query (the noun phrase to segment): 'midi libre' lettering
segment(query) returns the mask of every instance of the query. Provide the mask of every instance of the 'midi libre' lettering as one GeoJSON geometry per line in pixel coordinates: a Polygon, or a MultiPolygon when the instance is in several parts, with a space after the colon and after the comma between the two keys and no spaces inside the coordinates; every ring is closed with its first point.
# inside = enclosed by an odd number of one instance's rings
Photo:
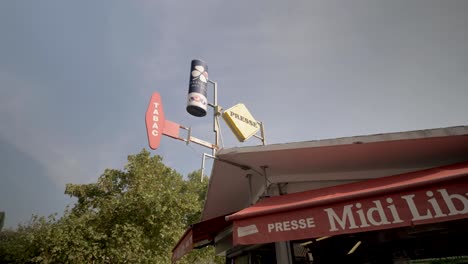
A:
{"type": "MultiPolygon", "coordinates": [[[[444,217],[449,216],[468,213],[468,199],[460,194],[449,194],[446,189],[440,189],[436,191],[439,192],[442,197],[445,204],[448,209],[448,214],[443,213],[432,191],[427,191],[426,196],[431,199],[428,200],[434,212],[434,214],[428,209],[424,212],[420,212],[417,207],[413,200],[416,195],[407,195],[401,197],[406,201],[411,212],[413,216],[413,221],[444,217]],[[456,208],[455,203],[462,204],[462,210],[456,208]]],[[[464,195],[468,195],[468,193],[464,195]]]]}
{"type": "Polygon", "coordinates": [[[410,212],[412,218],[402,220],[392,198],[387,198],[384,206],[380,200],[375,200],[371,202],[375,205],[369,208],[363,208],[361,203],[346,205],[343,208],[343,212],[340,217],[333,208],[323,209],[327,214],[330,226],[330,231],[335,231],[385,225],[397,224],[405,221],[416,221],[451,216],[468,213],[468,200],[466,197],[468,193],[464,195],[456,194],[449,194],[446,189],[440,189],[436,191],[442,199],[437,199],[432,191],[425,192],[427,203],[419,206],[426,210],[422,211],[415,202],[415,194],[401,196],[410,212]],[[443,201],[447,209],[445,213],[439,203],[443,201]]]}
{"type": "Polygon", "coordinates": [[[256,128],[258,127],[258,125],[256,121],[253,121],[246,118],[245,117],[231,111],[230,110],[230,115],[237,119],[242,121],[256,128]]]}
{"type": "Polygon", "coordinates": [[[376,207],[370,207],[366,212],[362,207],[361,203],[358,203],[344,206],[343,213],[341,219],[335,212],[332,208],[324,209],[327,213],[330,225],[330,231],[338,231],[337,223],[342,230],[384,225],[399,223],[403,222],[398,214],[396,207],[392,204],[394,199],[388,198],[387,197],[387,201],[390,205],[387,206],[392,216],[392,222],[389,221],[384,211],[384,210],[380,200],[373,201],[376,207]],[[355,206],[358,210],[355,212],[358,216],[361,224],[358,226],[356,223],[352,208],[355,206]]]}

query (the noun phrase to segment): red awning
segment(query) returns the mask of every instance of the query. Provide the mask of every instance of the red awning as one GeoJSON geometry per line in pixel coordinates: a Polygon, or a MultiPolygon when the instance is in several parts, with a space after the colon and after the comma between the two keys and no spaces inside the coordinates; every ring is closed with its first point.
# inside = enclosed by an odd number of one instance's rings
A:
{"type": "Polygon", "coordinates": [[[468,218],[468,161],[451,165],[365,181],[274,197],[265,199],[250,207],[228,216],[225,219],[233,221],[233,244],[255,244],[329,236],[342,234],[376,230],[468,218]]]}
{"type": "Polygon", "coordinates": [[[221,231],[230,225],[230,222],[226,221],[225,216],[221,216],[194,224],[190,227],[189,227],[176,245],[172,251],[172,261],[173,263],[177,261],[194,248],[202,247],[211,243],[216,235],[221,231]]]}

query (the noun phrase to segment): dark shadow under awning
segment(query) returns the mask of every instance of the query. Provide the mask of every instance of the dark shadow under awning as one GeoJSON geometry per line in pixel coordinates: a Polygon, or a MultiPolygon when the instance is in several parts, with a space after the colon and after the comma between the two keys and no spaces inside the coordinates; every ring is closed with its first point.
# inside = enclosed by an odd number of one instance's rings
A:
{"type": "Polygon", "coordinates": [[[222,216],[196,223],[190,226],[183,235],[172,251],[172,261],[173,263],[180,259],[194,248],[199,248],[211,244],[218,233],[228,227],[232,223],[225,220],[225,215],[222,216]]]}

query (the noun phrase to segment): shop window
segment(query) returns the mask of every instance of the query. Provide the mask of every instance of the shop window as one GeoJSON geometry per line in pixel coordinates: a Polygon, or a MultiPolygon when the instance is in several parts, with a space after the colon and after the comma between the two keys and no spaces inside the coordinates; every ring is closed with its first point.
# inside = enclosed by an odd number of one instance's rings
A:
{"type": "Polygon", "coordinates": [[[291,253],[294,264],[332,264],[336,263],[377,264],[409,264],[413,263],[426,264],[453,264],[468,263],[468,219],[446,222],[442,223],[369,232],[358,233],[350,235],[343,235],[295,241],[291,241],[291,253]]]}
{"type": "Polygon", "coordinates": [[[276,264],[276,256],[275,243],[259,245],[252,247],[245,247],[237,249],[238,253],[234,253],[227,257],[226,263],[231,264],[276,264]]]}

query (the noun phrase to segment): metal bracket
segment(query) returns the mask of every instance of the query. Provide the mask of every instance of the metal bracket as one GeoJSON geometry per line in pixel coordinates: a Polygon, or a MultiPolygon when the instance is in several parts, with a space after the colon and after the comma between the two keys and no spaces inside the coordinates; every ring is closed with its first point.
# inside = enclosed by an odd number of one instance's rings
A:
{"type": "Polygon", "coordinates": [[[265,133],[264,126],[263,122],[257,121],[257,122],[260,126],[260,131],[261,135],[259,136],[255,134],[256,135],[252,135],[256,138],[261,140],[264,147],[266,144],[265,133]]]}
{"type": "Polygon", "coordinates": [[[206,157],[213,158],[211,159],[216,159],[216,157],[212,155],[205,153],[203,153],[201,168],[201,182],[203,182],[203,178],[205,166],[205,163],[206,157]]]}
{"type": "Polygon", "coordinates": [[[220,116],[222,113],[223,108],[221,106],[217,105],[216,105],[212,108],[214,108],[214,115],[216,116],[220,116]]]}
{"type": "Polygon", "coordinates": [[[180,128],[188,131],[186,139],[178,137],[177,139],[186,142],[187,145],[191,142],[195,143],[202,146],[209,148],[213,150],[217,150],[219,147],[216,145],[201,139],[191,136],[191,127],[188,127],[180,126],[180,128]]]}

